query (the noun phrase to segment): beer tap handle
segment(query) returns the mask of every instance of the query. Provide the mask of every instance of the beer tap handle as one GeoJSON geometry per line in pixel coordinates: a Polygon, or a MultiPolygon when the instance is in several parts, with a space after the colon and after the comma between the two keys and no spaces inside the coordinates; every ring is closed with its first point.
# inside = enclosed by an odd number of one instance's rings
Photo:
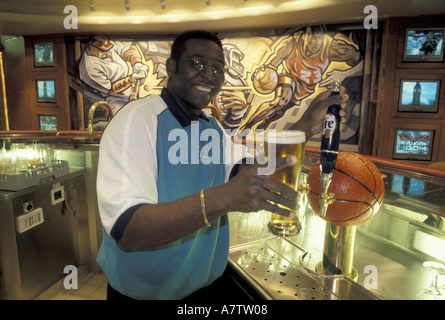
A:
{"type": "MultiPolygon", "coordinates": [[[[321,156],[320,163],[321,175],[320,179],[321,187],[321,192],[319,201],[320,207],[320,211],[319,215],[323,218],[326,214],[328,205],[333,203],[335,200],[335,195],[328,193],[329,186],[332,180],[332,175],[336,164],[339,147],[340,137],[340,127],[341,119],[340,112],[342,107],[338,104],[334,104],[329,107],[323,121],[323,128],[321,146],[321,156]]],[[[333,84],[333,88],[330,96],[339,95],[339,93],[341,82],[338,80],[334,80],[333,84]]]]}

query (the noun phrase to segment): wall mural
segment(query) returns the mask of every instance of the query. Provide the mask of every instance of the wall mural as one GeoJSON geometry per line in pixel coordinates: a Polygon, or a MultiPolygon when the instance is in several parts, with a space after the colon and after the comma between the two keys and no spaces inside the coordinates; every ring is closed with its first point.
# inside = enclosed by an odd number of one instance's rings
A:
{"type": "MultiPolygon", "coordinates": [[[[357,144],[359,130],[363,72],[363,59],[366,36],[366,30],[331,31],[325,26],[308,27],[217,34],[222,40],[226,62],[225,71],[225,85],[206,112],[213,114],[235,137],[241,130],[271,128],[282,129],[297,121],[306,110],[310,102],[318,93],[328,89],[334,79],[341,79],[349,94],[347,122],[343,127],[341,135],[342,143],[357,144]]],[[[79,63],[79,74],[87,89],[85,93],[90,101],[105,100],[111,105],[114,113],[129,101],[158,93],[166,85],[167,77],[165,62],[169,56],[172,39],[164,40],[127,40],[98,35],[87,42],[79,63]]]]}

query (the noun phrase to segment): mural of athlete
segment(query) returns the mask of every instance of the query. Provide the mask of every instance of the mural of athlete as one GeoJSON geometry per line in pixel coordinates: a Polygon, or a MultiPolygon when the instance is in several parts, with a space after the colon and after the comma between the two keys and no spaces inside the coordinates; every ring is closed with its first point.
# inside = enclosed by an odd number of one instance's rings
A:
{"type": "Polygon", "coordinates": [[[136,44],[129,42],[112,41],[107,36],[94,36],[89,43],[82,56],[79,64],[80,78],[102,96],[110,105],[114,114],[126,103],[137,96],[138,84],[145,81],[148,73],[148,66],[142,63],[142,56],[136,44]],[[127,63],[131,65],[131,71],[130,69],[127,63]]]}
{"type": "Polygon", "coordinates": [[[263,102],[244,124],[240,127],[240,131],[258,124],[257,129],[265,129],[273,122],[281,118],[287,110],[295,106],[299,106],[303,100],[314,93],[317,84],[325,86],[335,78],[342,80],[346,77],[362,73],[361,53],[356,47],[348,42],[346,37],[340,34],[334,36],[326,32],[325,26],[308,27],[303,31],[298,31],[281,39],[275,47],[273,53],[269,56],[264,64],[257,68],[252,76],[252,81],[255,89],[260,93],[264,93],[263,85],[270,86],[275,80],[274,89],[274,100],[263,102]],[[345,62],[350,68],[343,70],[337,70],[322,82],[323,76],[329,65],[334,62],[345,62]],[[284,70],[281,74],[277,74],[279,65],[284,70]]]}
{"type": "Polygon", "coordinates": [[[240,124],[246,112],[249,102],[251,89],[245,89],[249,86],[246,81],[246,69],[242,61],[245,55],[235,44],[223,44],[223,51],[225,58],[225,81],[224,86],[218,95],[209,106],[211,109],[212,113],[221,123],[225,129],[231,129],[232,135],[240,124]]]}

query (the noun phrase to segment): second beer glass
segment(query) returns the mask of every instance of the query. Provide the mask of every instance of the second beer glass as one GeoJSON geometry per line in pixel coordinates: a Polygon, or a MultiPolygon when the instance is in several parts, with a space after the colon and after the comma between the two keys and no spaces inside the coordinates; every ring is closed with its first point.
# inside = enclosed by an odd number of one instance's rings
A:
{"type": "MultiPolygon", "coordinates": [[[[287,185],[296,190],[298,183],[304,157],[306,140],[305,132],[293,130],[281,131],[270,130],[265,133],[265,155],[269,158],[268,161],[273,161],[269,157],[276,156],[277,159],[291,155],[297,157],[297,163],[294,165],[275,170],[269,177],[279,182],[287,185]]],[[[277,235],[290,236],[297,234],[301,228],[301,224],[297,212],[293,218],[285,217],[272,212],[272,216],[268,226],[270,232],[277,235]]]]}

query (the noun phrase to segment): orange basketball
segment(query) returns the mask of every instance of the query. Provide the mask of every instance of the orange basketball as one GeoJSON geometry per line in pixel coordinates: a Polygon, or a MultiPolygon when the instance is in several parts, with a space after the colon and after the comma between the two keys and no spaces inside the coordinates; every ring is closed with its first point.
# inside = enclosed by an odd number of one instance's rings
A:
{"type": "MultiPolygon", "coordinates": [[[[334,193],[336,198],[335,202],[329,205],[327,210],[326,215],[323,219],[332,224],[342,226],[351,226],[360,224],[365,222],[378,212],[383,200],[384,194],[384,184],[382,176],[380,172],[372,162],[363,156],[352,152],[339,152],[335,169],[332,176],[332,181],[329,187],[328,193],[334,193]]],[[[315,213],[319,214],[319,196],[321,191],[320,178],[320,165],[315,165],[309,173],[307,181],[312,190],[308,193],[308,201],[315,213]]]]}
{"type": "Polygon", "coordinates": [[[277,71],[273,67],[269,66],[265,66],[264,68],[260,68],[256,70],[252,77],[254,87],[259,93],[264,94],[268,94],[274,91],[277,86],[279,77],[277,71]]]}

